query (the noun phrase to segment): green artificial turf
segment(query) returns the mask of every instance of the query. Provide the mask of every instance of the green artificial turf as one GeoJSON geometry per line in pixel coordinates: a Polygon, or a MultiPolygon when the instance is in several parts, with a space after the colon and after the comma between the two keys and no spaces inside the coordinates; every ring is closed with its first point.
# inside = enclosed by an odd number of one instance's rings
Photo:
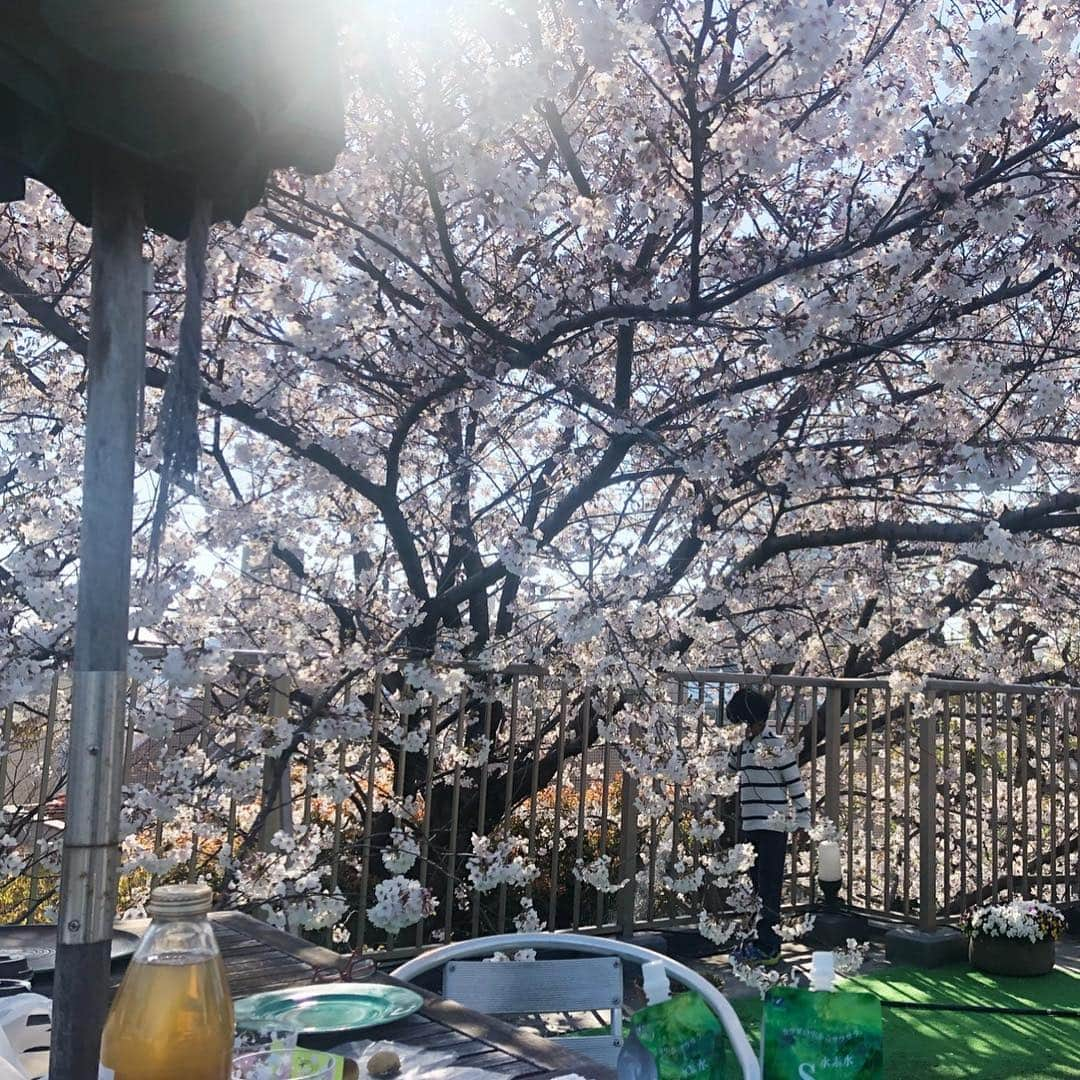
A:
{"type": "MultiPolygon", "coordinates": [[[[968,1080],[1057,1080],[1080,1077],[1080,1018],[1003,1015],[890,1008],[883,1007],[885,1076],[894,1080],[968,1080]]],[[[898,967],[844,981],[844,988],[875,993],[884,1000],[903,1002],[937,1002],[1029,1008],[1063,1008],[1080,1010],[1080,976],[1059,970],[1045,976],[1027,979],[989,976],[961,964],[930,970],[898,967]]],[[[755,1049],[760,1036],[761,1001],[755,998],[732,1002],[755,1049]]],[[[739,1076],[729,1059],[727,1076],[739,1076]]]]}

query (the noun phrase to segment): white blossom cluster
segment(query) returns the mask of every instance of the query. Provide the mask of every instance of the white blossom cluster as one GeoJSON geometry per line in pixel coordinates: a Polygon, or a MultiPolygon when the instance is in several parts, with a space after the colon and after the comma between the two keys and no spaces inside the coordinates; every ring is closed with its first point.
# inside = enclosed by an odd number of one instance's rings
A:
{"type": "Polygon", "coordinates": [[[702,865],[695,865],[684,856],[676,859],[670,864],[669,871],[662,876],[664,887],[677,894],[685,895],[700,890],[706,879],[706,867],[702,865]]]}
{"type": "Polygon", "coordinates": [[[812,912],[794,919],[783,920],[776,926],[776,932],[783,942],[795,942],[812,932],[816,917],[812,912]]]}
{"type": "Polygon", "coordinates": [[[841,838],[840,831],[835,822],[825,816],[820,816],[817,821],[808,831],[811,840],[815,843],[825,841],[840,842],[841,838]]]}
{"type": "Polygon", "coordinates": [[[394,875],[403,874],[411,869],[419,857],[420,853],[419,845],[415,836],[400,826],[396,826],[390,833],[390,845],[383,850],[381,854],[382,861],[388,872],[394,875]]]}
{"type": "Polygon", "coordinates": [[[535,908],[532,898],[527,896],[522,898],[520,912],[515,916],[513,921],[516,931],[520,933],[533,933],[541,930],[542,924],[538,913],[535,908]]]}
{"type": "Polygon", "coordinates": [[[726,881],[738,875],[746,874],[753,864],[755,857],[753,845],[748,843],[738,843],[720,854],[706,856],[706,867],[709,873],[714,879],[726,881]]]}
{"type": "Polygon", "coordinates": [[[757,991],[763,1000],[770,990],[789,981],[783,973],[775,969],[752,965],[733,960],[731,964],[732,972],[737,979],[745,985],[757,991]]]}
{"type": "Polygon", "coordinates": [[[528,884],[536,878],[539,872],[538,868],[527,860],[522,851],[522,844],[517,838],[497,839],[473,833],[472,839],[472,852],[465,862],[470,882],[474,890],[479,893],[486,893],[500,886],[519,888],[528,884]]]}
{"type": "Polygon", "coordinates": [[[581,881],[602,893],[616,893],[628,883],[629,879],[618,880],[612,881],[613,861],[611,855],[601,855],[588,862],[579,859],[574,868],[574,875],[581,881]]]}
{"type": "Polygon", "coordinates": [[[515,961],[513,962],[530,962],[536,960],[536,949],[527,949],[515,950],[512,955],[501,951],[495,951],[491,957],[484,958],[484,962],[490,962],[494,963],[515,961]]]}
{"type": "Polygon", "coordinates": [[[866,942],[860,942],[854,938],[848,938],[843,946],[833,950],[834,958],[834,969],[839,975],[848,976],[856,974],[861,968],[870,950],[870,944],[866,942]]]}
{"type": "Polygon", "coordinates": [[[399,875],[378,883],[375,887],[375,904],[367,910],[368,919],[376,926],[384,930],[391,936],[435,913],[438,903],[431,890],[422,886],[419,882],[399,875]]]}
{"type": "Polygon", "coordinates": [[[705,939],[719,946],[724,946],[741,930],[739,922],[733,919],[719,920],[703,910],[699,913],[698,931],[705,939]]]}

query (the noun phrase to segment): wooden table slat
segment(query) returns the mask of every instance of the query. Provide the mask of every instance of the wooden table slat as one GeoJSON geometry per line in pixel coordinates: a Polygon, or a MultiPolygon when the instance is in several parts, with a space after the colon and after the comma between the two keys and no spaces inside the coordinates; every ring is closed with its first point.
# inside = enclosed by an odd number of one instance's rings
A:
{"type": "Polygon", "coordinates": [[[447,1049],[454,1046],[461,1048],[470,1047],[474,1049],[489,1050],[488,1046],[479,1042],[470,1036],[434,1024],[432,1031],[400,1037],[384,1029],[380,1033],[380,1037],[388,1040],[406,1042],[410,1045],[422,1046],[426,1049],[447,1049]]]}
{"type": "Polygon", "coordinates": [[[483,1069],[509,1065],[519,1062],[520,1059],[499,1050],[488,1048],[457,1055],[456,1061],[468,1067],[474,1067],[483,1069]]]}
{"type": "Polygon", "coordinates": [[[539,1077],[550,1074],[539,1072],[534,1064],[518,1059],[513,1059],[509,1064],[485,1066],[488,1070],[512,1080],[525,1080],[529,1078],[539,1077]]]}

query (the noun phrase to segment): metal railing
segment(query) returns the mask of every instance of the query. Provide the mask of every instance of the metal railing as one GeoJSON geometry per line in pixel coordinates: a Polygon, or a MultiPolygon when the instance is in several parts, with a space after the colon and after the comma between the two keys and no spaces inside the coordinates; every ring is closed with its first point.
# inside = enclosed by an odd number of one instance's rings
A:
{"type": "MultiPolygon", "coordinates": [[[[641,774],[612,736],[614,716],[636,696],[618,688],[598,691],[521,664],[504,672],[475,676],[452,703],[411,709],[376,681],[367,691],[369,734],[363,739],[306,737],[285,772],[266,759],[261,790],[249,798],[208,798],[212,782],[192,795],[189,811],[155,819],[151,800],[144,800],[134,824],[175,875],[204,873],[223,844],[233,853],[261,818],[254,847],[270,851],[273,834],[314,825],[324,830],[324,887],[345,897],[354,913],[354,938],[378,938],[367,918],[393,825],[407,823],[417,858],[412,872],[439,899],[439,913],[394,942],[398,953],[421,947],[434,937],[506,931],[528,895],[544,926],[621,933],[694,921],[708,895],[687,885],[712,849],[731,841],[736,821],[733,800],[703,798],[700,780],[679,775],[678,762],[692,761],[734,687],[766,686],[773,696],[774,726],[798,751],[816,825],[828,817],[840,832],[847,902],[869,915],[935,927],[977,902],[1014,892],[1058,903],[1080,902],[1079,688],[926,680],[919,694],[893,692],[887,680],[818,679],[709,670],[666,673],[662,678],[675,720],[663,736],[676,764],[668,775],[641,774]],[[514,842],[538,875],[521,887],[503,883],[484,893],[469,889],[470,836],[492,831],[514,842]],[[611,894],[574,871],[607,860],[613,880],[629,883],[611,894]],[[728,828],[717,842],[694,833],[705,812],[728,828]],[[319,764],[327,760],[350,780],[329,794],[319,764]]],[[[41,855],[29,864],[28,910],[33,910],[54,884],[56,828],[48,806],[62,792],[67,703],[64,677],[56,676],[46,701],[3,710],[0,802],[21,807],[19,844],[41,855]]],[[[141,730],[134,682],[125,745],[125,772],[131,789],[154,789],[165,755],[201,748],[213,768],[214,706],[230,688],[207,689],[169,732],[141,730]]],[[[813,845],[791,842],[785,900],[792,910],[807,909],[818,900],[813,845]]],[[[273,717],[289,713],[288,683],[280,678],[270,687],[265,711],[273,717]]]]}

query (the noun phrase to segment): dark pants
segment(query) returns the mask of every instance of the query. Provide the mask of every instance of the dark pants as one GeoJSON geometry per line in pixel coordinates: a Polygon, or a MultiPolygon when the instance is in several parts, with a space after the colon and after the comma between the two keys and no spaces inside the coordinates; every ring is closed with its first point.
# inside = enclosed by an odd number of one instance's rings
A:
{"type": "Polygon", "coordinates": [[[745,842],[752,844],[756,855],[754,864],[750,871],[751,881],[762,904],[761,916],[757,928],[756,945],[765,955],[772,956],[780,950],[781,942],[775,928],[780,918],[781,894],[788,833],[765,829],[748,831],[744,834],[745,842]]]}

